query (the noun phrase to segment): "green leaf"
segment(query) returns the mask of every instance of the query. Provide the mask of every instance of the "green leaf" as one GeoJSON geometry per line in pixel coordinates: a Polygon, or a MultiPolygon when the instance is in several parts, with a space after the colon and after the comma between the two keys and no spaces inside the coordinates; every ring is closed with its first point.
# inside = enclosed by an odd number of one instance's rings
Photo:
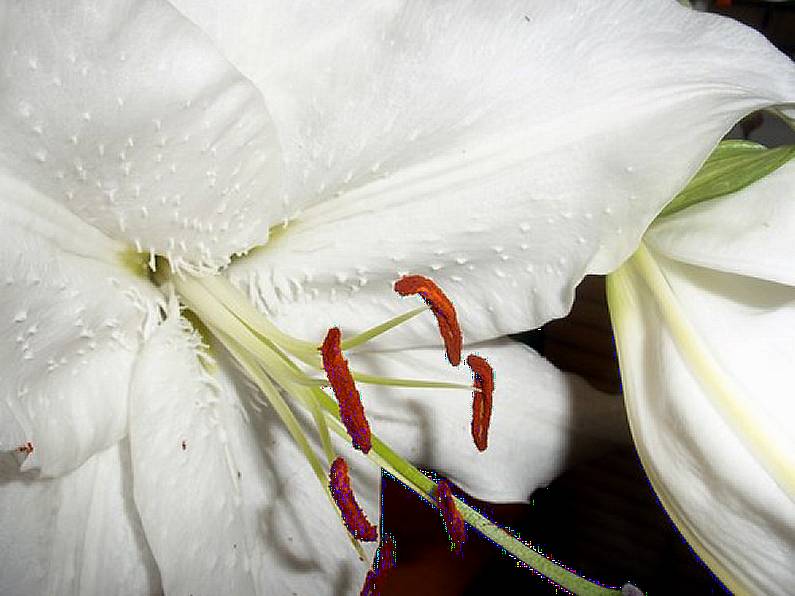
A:
{"type": "Polygon", "coordinates": [[[795,156],[795,144],[769,149],[759,144],[747,141],[722,141],[684,190],[680,193],[664,208],[659,217],[665,217],[701,202],[713,199],[736,192],[771,173],[787,162],[795,156]]]}

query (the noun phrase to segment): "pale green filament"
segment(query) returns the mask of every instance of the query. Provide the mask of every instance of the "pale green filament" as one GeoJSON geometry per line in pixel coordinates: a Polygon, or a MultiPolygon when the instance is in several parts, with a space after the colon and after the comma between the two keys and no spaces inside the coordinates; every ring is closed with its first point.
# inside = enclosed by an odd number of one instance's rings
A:
{"type": "Polygon", "coordinates": [[[440,389],[460,389],[470,391],[474,390],[472,386],[459,383],[420,380],[416,379],[408,379],[378,376],[355,372],[351,372],[355,380],[365,384],[383,385],[388,386],[411,388],[440,389]]]}
{"type": "MultiPolygon", "coordinates": [[[[336,456],[331,441],[328,424],[323,412],[322,408],[314,392],[303,387],[298,390],[299,395],[305,396],[304,402],[306,403],[312,414],[314,421],[319,433],[324,452],[326,456],[329,469],[336,456]]],[[[323,393],[321,390],[316,393],[323,393]]]]}
{"type": "MultiPolygon", "coordinates": [[[[219,340],[261,390],[283,422],[308,461],[328,498],[332,500],[328,487],[327,468],[321,464],[296,417],[285,400],[284,395],[294,398],[312,415],[327,461],[332,462],[335,456],[330,437],[330,429],[350,444],[351,438],[341,421],[338,404],[320,388],[327,381],[309,376],[288,355],[315,368],[321,368],[317,344],[293,338],[282,332],[255,309],[241,293],[223,277],[199,278],[171,276],[170,280],[183,301],[219,340]]],[[[509,552],[517,559],[566,589],[578,594],[621,594],[620,590],[604,588],[581,577],[548,559],[456,498],[456,505],[467,523],[509,552]]],[[[435,504],[435,483],[373,434],[371,449],[367,457],[430,502],[435,504]]],[[[472,390],[472,386],[455,383],[406,379],[393,379],[355,372],[353,377],[362,382],[403,387],[472,390]]],[[[358,346],[427,310],[424,306],[401,315],[352,338],[342,345],[348,348],[358,346]]],[[[361,545],[351,539],[362,559],[361,545]]]]}
{"type": "MultiPolygon", "coordinates": [[[[321,486],[335,512],[339,513],[330,492],[326,468],[322,465],[312,449],[300,424],[278,389],[269,378],[264,365],[253,358],[229,335],[213,327],[212,331],[241,365],[249,377],[256,383],[288,430],[312,468],[321,486]]],[[[318,406],[316,406],[317,415],[323,422],[318,427],[329,464],[334,458],[327,426],[318,406]]],[[[360,558],[364,560],[365,556],[360,543],[348,535],[349,540],[360,558]]]]}
{"type": "MultiPolygon", "coordinates": [[[[248,327],[286,361],[290,360],[285,350],[306,364],[318,370],[323,370],[322,362],[318,352],[318,344],[308,341],[294,338],[280,330],[257,311],[239,290],[221,277],[214,277],[186,280],[174,280],[181,295],[186,283],[196,283],[210,295],[216,298],[226,309],[248,327]]],[[[353,378],[361,383],[412,388],[473,390],[471,386],[457,383],[395,378],[360,373],[352,370],[353,378]]],[[[341,347],[345,350],[361,345],[420,314],[429,310],[426,305],[409,311],[342,342],[341,347]]],[[[303,374],[298,368],[293,380],[301,385],[312,386],[328,386],[326,379],[316,379],[303,374]]],[[[191,295],[197,294],[197,289],[193,289],[191,295]]]]}
{"type": "Polygon", "coordinates": [[[378,325],[351,338],[343,341],[341,346],[343,350],[349,350],[365,343],[424,312],[430,309],[426,306],[415,309],[393,318],[382,324],[378,325]]]}
{"type": "Polygon", "coordinates": [[[303,356],[317,356],[318,345],[311,342],[297,339],[284,333],[263,316],[259,312],[238,289],[231,285],[226,279],[218,275],[195,280],[204,288],[207,293],[215,297],[220,304],[224,305],[238,318],[259,334],[271,340],[285,350],[298,357],[303,356]]]}

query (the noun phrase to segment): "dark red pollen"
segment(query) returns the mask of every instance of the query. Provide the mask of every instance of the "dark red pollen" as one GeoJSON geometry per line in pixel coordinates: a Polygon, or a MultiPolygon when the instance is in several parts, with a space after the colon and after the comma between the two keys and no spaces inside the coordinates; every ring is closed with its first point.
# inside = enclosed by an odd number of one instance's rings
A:
{"type": "Polygon", "coordinates": [[[473,440],[478,450],[483,451],[487,448],[489,427],[491,418],[494,386],[494,377],[492,368],[485,359],[476,355],[469,355],[466,360],[473,372],[475,392],[473,392],[472,421],[471,427],[473,440]]]}
{"type": "Polygon", "coordinates": [[[331,465],[329,486],[334,500],[341,513],[345,526],[355,539],[366,542],[371,542],[377,540],[377,529],[369,521],[356,501],[350,485],[350,478],[347,464],[342,457],[338,457],[331,465]]]}
{"type": "Polygon", "coordinates": [[[389,571],[396,566],[395,547],[394,539],[388,535],[384,535],[373,562],[372,568],[367,574],[360,596],[380,596],[382,590],[384,579],[389,571]]]}
{"type": "Polygon", "coordinates": [[[17,448],[17,452],[24,453],[28,455],[29,455],[34,451],[34,447],[32,443],[29,441],[22,445],[17,448]]]}
{"type": "Polygon", "coordinates": [[[463,544],[466,538],[466,530],[465,523],[461,514],[456,507],[454,498],[449,485],[446,481],[442,480],[437,484],[436,495],[437,505],[442,514],[447,532],[452,544],[455,555],[461,554],[463,544]]]}
{"type": "Polygon", "coordinates": [[[353,446],[366,454],[371,448],[371,431],[365,415],[359,392],[355,387],[355,383],[347,362],[343,356],[341,346],[341,333],[339,328],[330,328],[321,347],[323,366],[336,398],[339,404],[341,421],[345,426],[352,440],[353,446]]]}
{"type": "Polygon", "coordinates": [[[430,308],[436,317],[439,330],[444,342],[448,359],[453,366],[459,366],[461,359],[462,335],[454,306],[444,293],[431,279],[418,275],[409,275],[401,278],[395,283],[394,288],[401,296],[419,294],[430,308]]]}

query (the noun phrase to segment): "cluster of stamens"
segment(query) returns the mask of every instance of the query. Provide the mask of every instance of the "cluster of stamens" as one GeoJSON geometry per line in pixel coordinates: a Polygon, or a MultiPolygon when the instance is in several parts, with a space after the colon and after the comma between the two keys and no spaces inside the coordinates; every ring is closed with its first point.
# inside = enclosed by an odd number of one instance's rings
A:
{"type": "MultiPolygon", "coordinates": [[[[436,486],[418,471],[408,471],[412,481],[395,467],[401,458],[373,435],[355,381],[416,388],[471,389],[473,397],[471,430],[475,447],[481,451],[486,450],[494,385],[492,369],[485,359],[471,354],[466,360],[473,373],[473,384],[378,377],[351,370],[343,351],[354,348],[428,310],[433,311],[450,365],[459,366],[461,362],[462,336],[454,305],[434,282],[422,276],[405,276],[395,283],[394,290],[402,296],[418,295],[426,305],[393,318],[344,341],[339,327],[330,328],[321,345],[292,337],[279,330],[253,306],[239,290],[217,275],[200,278],[172,275],[162,262],[153,279],[161,284],[171,283],[180,298],[208,332],[218,339],[258,387],[284,423],[311,466],[317,478],[334,501],[355,548],[362,555],[359,542],[377,541],[378,533],[355,499],[346,461],[334,453],[329,430],[348,437],[354,447],[390,471],[439,508],[455,551],[460,553],[465,535],[465,523],[447,483],[443,482],[436,486]],[[328,463],[329,469],[321,463],[308,441],[299,422],[284,399],[285,394],[295,398],[312,413],[328,463]],[[326,378],[318,378],[304,372],[293,357],[312,368],[323,369],[326,378]],[[337,404],[321,388],[331,386],[337,404]]],[[[379,577],[394,565],[393,546],[382,543],[378,563],[369,574],[363,594],[379,593],[379,577]]]]}
{"type": "MultiPolygon", "coordinates": [[[[340,416],[354,447],[366,454],[371,450],[371,431],[354,378],[343,355],[341,332],[337,327],[329,329],[320,351],[326,376],[339,405],[340,416]]],[[[448,360],[452,366],[460,365],[463,340],[454,305],[432,280],[416,275],[402,277],[393,287],[402,296],[419,295],[435,315],[448,360]]],[[[488,430],[491,416],[494,382],[492,368],[484,358],[471,353],[466,360],[473,373],[472,437],[477,450],[484,451],[487,447],[488,430]]],[[[345,525],[352,536],[360,541],[372,541],[376,539],[376,528],[370,524],[354,498],[344,458],[339,457],[331,465],[330,488],[345,525]]],[[[461,552],[466,533],[464,520],[457,508],[449,485],[445,480],[438,482],[435,497],[455,553],[461,552]]],[[[378,574],[394,565],[391,555],[391,541],[387,557],[382,555],[377,566],[369,572],[362,594],[377,594],[378,574]]]]}

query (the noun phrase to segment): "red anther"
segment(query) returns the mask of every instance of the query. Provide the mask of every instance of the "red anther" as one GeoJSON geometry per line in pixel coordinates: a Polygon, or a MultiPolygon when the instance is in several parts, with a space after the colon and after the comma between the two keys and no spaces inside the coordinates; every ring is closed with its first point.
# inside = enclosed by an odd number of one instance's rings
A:
{"type": "Polygon", "coordinates": [[[455,554],[461,554],[463,544],[466,538],[466,530],[465,523],[461,514],[457,508],[449,484],[443,480],[437,484],[436,497],[437,505],[442,514],[448,535],[452,543],[453,549],[455,554]]]}
{"type": "Polygon", "coordinates": [[[341,346],[341,332],[337,327],[329,329],[321,348],[323,366],[327,376],[340,407],[340,417],[350,436],[354,447],[366,454],[371,448],[371,431],[365,415],[359,392],[355,387],[355,383],[347,362],[343,356],[341,346]]]}
{"type": "Polygon", "coordinates": [[[29,455],[34,451],[34,447],[33,444],[29,441],[22,445],[17,448],[17,451],[21,453],[26,453],[24,454],[29,455]]]}
{"type": "Polygon", "coordinates": [[[488,434],[492,410],[492,402],[494,386],[493,369],[484,358],[472,354],[467,357],[467,362],[474,374],[473,410],[471,430],[473,439],[478,450],[483,451],[487,448],[488,434]]]}
{"type": "Polygon", "coordinates": [[[395,283],[394,288],[401,296],[419,294],[430,308],[436,317],[440,332],[444,342],[448,359],[453,366],[459,366],[461,358],[462,335],[454,306],[444,293],[431,279],[418,275],[411,275],[403,277],[395,283]]]}
{"type": "Polygon", "coordinates": [[[330,471],[330,489],[335,502],[341,513],[345,526],[353,537],[358,540],[368,542],[376,541],[377,535],[376,527],[371,524],[356,501],[351,487],[347,463],[342,457],[338,457],[332,464],[330,471]]]}
{"type": "Polygon", "coordinates": [[[382,537],[381,543],[374,559],[372,568],[367,574],[360,596],[380,596],[382,590],[384,578],[389,570],[396,566],[394,539],[389,534],[382,537]]]}

